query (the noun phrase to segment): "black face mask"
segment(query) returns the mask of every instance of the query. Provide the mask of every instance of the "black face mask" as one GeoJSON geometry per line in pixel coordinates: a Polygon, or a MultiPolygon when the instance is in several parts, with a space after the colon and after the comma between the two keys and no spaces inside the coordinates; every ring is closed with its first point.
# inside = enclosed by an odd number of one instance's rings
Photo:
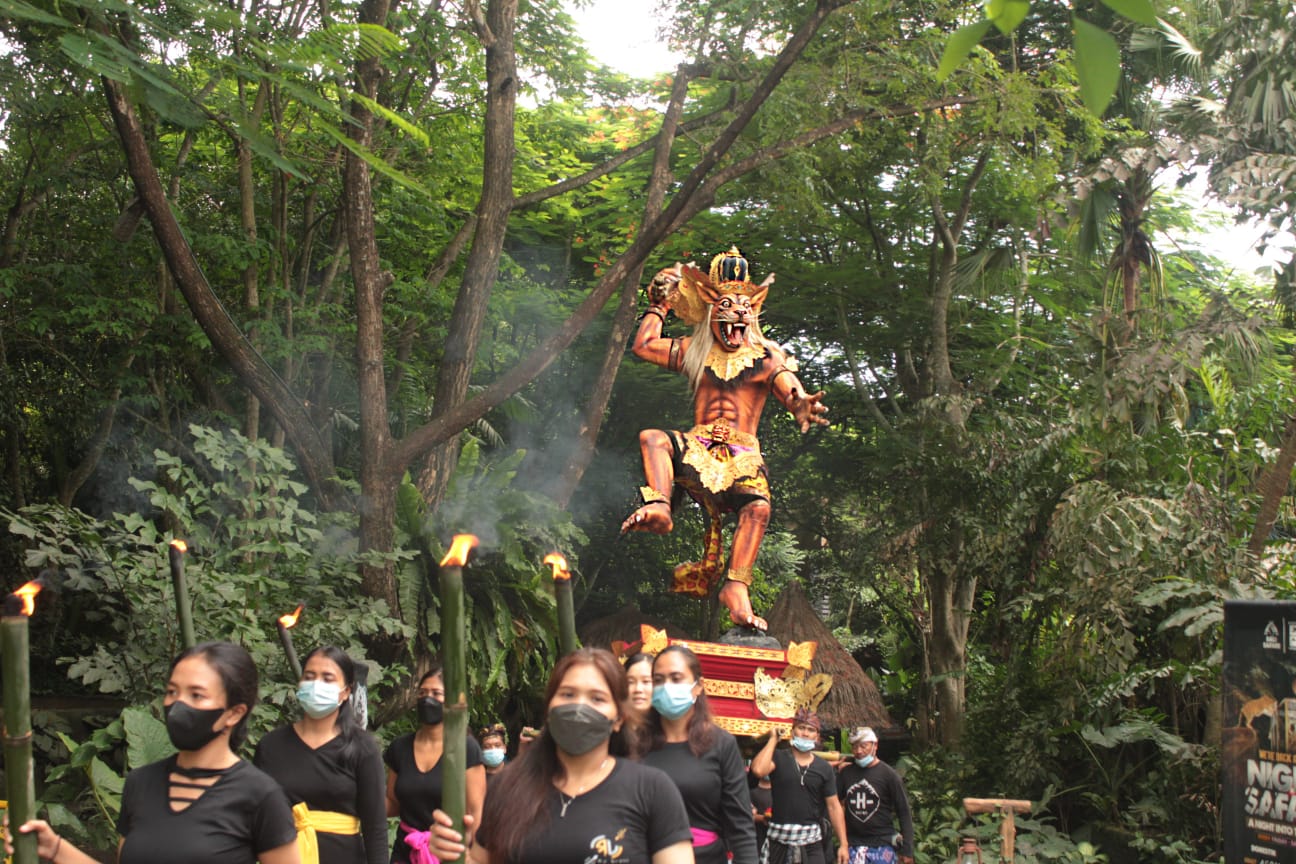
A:
{"type": "Polygon", "coordinates": [[[222,732],[213,730],[213,725],[227,709],[222,707],[204,710],[197,709],[181,701],[177,701],[164,708],[164,715],[168,734],[172,744],[179,750],[188,751],[198,750],[216,738],[222,732]]]}
{"type": "Polygon", "coordinates": [[[443,703],[430,697],[422,697],[418,699],[416,708],[417,716],[421,724],[434,726],[443,723],[444,709],[443,703]]]}
{"type": "Polygon", "coordinates": [[[583,755],[607,740],[612,733],[613,721],[589,705],[573,703],[555,706],[549,710],[546,720],[546,729],[553,738],[559,749],[572,756],[583,755]]]}

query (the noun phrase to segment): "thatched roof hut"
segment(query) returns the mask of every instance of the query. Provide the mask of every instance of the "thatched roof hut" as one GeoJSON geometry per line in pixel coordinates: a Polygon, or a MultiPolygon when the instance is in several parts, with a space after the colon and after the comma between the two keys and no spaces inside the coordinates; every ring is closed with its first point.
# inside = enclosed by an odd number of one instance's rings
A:
{"type": "Polygon", "coordinates": [[[826,728],[842,728],[863,725],[871,726],[881,733],[895,725],[886,709],[877,686],[833,635],[814,610],[801,584],[793,580],[783,589],[767,617],[770,634],[785,646],[792,642],[816,641],[818,647],[811,669],[811,674],[826,673],[833,677],[832,688],[817,710],[826,728]]]}
{"type": "Polygon", "coordinates": [[[641,637],[640,624],[647,624],[658,630],[665,630],[670,638],[679,639],[692,639],[691,635],[673,623],[657,617],[645,615],[634,604],[627,604],[615,613],[590,622],[579,629],[578,634],[581,644],[589,647],[610,648],[613,642],[619,641],[630,643],[638,641],[641,637]]]}

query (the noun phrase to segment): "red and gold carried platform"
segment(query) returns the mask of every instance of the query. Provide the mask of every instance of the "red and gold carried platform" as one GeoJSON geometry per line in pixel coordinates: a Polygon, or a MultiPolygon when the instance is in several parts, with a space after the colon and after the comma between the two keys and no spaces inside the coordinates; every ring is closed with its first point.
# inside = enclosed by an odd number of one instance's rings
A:
{"type": "Polygon", "coordinates": [[[641,624],[641,644],[616,643],[613,651],[622,655],[640,651],[655,655],[669,645],[686,646],[698,657],[713,718],[717,725],[736,735],[759,736],[774,728],[790,732],[793,716],[799,708],[815,709],[827,694],[832,684],[831,676],[824,674],[810,675],[809,671],[817,646],[816,642],[792,643],[785,649],[762,648],[670,638],[665,631],[641,624]]]}

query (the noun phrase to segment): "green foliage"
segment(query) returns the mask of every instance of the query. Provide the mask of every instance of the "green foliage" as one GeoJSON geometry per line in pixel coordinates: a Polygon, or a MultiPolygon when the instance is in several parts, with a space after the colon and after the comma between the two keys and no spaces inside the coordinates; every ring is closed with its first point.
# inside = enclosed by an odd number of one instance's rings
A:
{"type": "Polygon", "coordinates": [[[163,722],[151,710],[141,707],[128,707],[114,720],[79,744],[63,732],[58,735],[69,754],[65,763],[53,766],[47,776],[44,797],[51,824],[57,829],[104,847],[115,837],[125,773],[175,753],[163,722]],[[119,771],[110,765],[120,759],[124,747],[125,759],[119,771]],[[85,820],[77,816],[78,811],[93,814],[85,820]]]}
{"type": "MultiPolygon", "coordinates": [[[[1001,854],[1000,817],[988,815],[968,816],[960,805],[962,796],[952,790],[967,789],[977,776],[959,754],[933,749],[922,754],[903,757],[897,767],[906,784],[914,810],[915,861],[924,864],[952,861],[963,837],[976,836],[983,860],[994,861],[1001,854]]],[[[1099,864],[1108,860],[1091,842],[1074,840],[1058,828],[1045,809],[1050,801],[1040,800],[1032,813],[1016,816],[1016,860],[1081,864],[1099,864]]],[[[1019,797],[1014,795],[976,791],[966,791],[967,797],[1019,797]]]]}
{"type": "Polygon", "coordinates": [[[487,458],[477,440],[466,440],[446,497],[435,514],[428,515],[420,494],[407,480],[398,497],[399,525],[421,550],[416,561],[402,568],[399,581],[403,608],[416,610],[417,632],[431,636],[434,653],[439,626],[440,603],[436,582],[437,565],[454,534],[474,533],[482,543],[465,572],[465,613],[469,635],[470,704],[474,722],[504,717],[504,711],[525,711],[528,723],[540,721],[527,696],[541,691],[557,653],[556,607],[549,567],[540,562],[548,552],[559,551],[566,556],[578,586],[582,578],[576,551],[585,543],[585,535],[546,497],[517,487],[515,480],[524,450],[498,459],[487,458]]]}
{"type": "MultiPolygon", "coordinates": [[[[1074,62],[1081,95],[1087,109],[1095,115],[1102,116],[1116,94],[1121,74],[1121,53],[1115,37],[1108,30],[1078,16],[1072,15],[1072,34],[1074,42],[1074,62]]],[[[936,81],[944,81],[965,62],[971,52],[985,36],[992,23],[1003,35],[1012,35],[1025,20],[1030,10],[1030,0],[986,0],[984,19],[958,28],[947,41],[936,72],[936,81]]],[[[1106,6],[1124,18],[1147,27],[1157,27],[1158,19],[1151,3],[1146,0],[1103,0],[1106,6]]]]}
{"type": "MultiPolygon", "coordinates": [[[[362,658],[361,638],[375,633],[408,634],[407,628],[389,615],[381,602],[357,608],[353,600],[358,590],[357,553],[352,517],[340,514],[321,517],[303,505],[303,485],[291,478],[292,463],[286,454],[263,441],[251,442],[239,433],[194,426],[191,459],[155,452],[157,479],[131,478],[131,485],[146,495],[154,513],[119,514],[102,521],[70,508],[42,505],[6,513],[10,532],[26,539],[25,566],[34,569],[52,568],[65,576],[61,589],[70,631],[61,660],[71,678],[92,691],[115,694],[135,705],[155,697],[165,680],[170,661],[181,649],[166,548],[171,535],[186,540],[191,550],[185,557],[197,639],[228,639],[248,647],[262,670],[278,670],[271,700],[282,705],[296,682],[286,681],[275,629],[276,619],[305,601],[309,608],[295,633],[299,645],[338,644],[362,658]],[[160,531],[156,520],[177,526],[174,532],[160,531]]],[[[259,708],[266,719],[278,709],[259,708]]]]}

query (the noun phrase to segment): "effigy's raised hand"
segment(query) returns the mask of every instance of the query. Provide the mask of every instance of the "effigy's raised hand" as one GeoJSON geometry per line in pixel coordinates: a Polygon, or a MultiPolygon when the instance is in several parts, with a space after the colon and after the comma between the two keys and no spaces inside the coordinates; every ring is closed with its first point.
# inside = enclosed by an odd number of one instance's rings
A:
{"type": "Polygon", "coordinates": [[[651,305],[669,311],[681,277],[681,264],[677,262],[672,268],[665,268],[659,271],[645,288],[645,292],[651,305]]]}
{"type": "Polygon", "coordinates": [[[828,411],[828,407],[821,402],[826,392],[822,390],[816,393],[803,396],[798,392],[794,392],[788,402],[787,408],[792,414],[802,433],[808,432],[812,424],[828,425],[828,419],[824,416],[828,411]]]}

